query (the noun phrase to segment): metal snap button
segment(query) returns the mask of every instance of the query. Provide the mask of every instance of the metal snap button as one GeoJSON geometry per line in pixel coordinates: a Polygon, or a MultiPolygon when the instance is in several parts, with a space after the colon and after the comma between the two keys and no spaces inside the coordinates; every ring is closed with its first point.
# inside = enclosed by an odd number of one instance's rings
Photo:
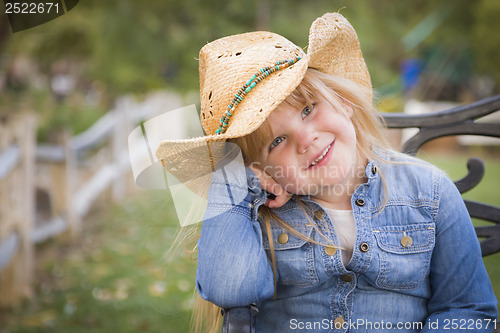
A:
{"type": "Polygon", "coordinates": [[[283,244],[287,243],[289,239],[289,238],[288,234],[284,233],[281,233],[278,237],[278,243],[283,244]]]}
{"type": "Polygon", "coordinates": [[[315,220],[319,220],[323,218],[324,214],[325,213],[321,210],[319,209],[315,211],[314,214],[314,218],[315,220]]]}
{"type": "Polygon", "coordinates": [[[334,247],[325,247],[325,249],[324,250],[327,255],[332,256],[336,253],[337,249],[334,247]]]}
{"type": "Polygon", "coordinates": [[[408,236],[404,236],[403,238],[402,236],[401,242],[402,246],[406,248],[410,247],[412,244],[412,238],[408,236]]]}
{"type": "Polygon", "coordinates": [[[369,250],[369,246],[366,242],[362,242],[364,243],[361,243],[359,248],[361,252],[367,252],[369,250]]]}
{"type": "Polygon", "coordinates": [[[336,329],[341,329],[343,326],[345,322],[345,321],[342,316],[337,317],[334,321],[334,325],[336,329]]]}
{"type": "Polygon", "coordinates": [[[356,205],[361,207],[365,205],[365,201],[363,199],[359,198],[356,200],[356,205]]]}
{"type": "Polygon", "coordinates": [[[375,164],[372,168],[372,170],[371,170],[373,175],[375,175],[377,173],[378,169],[376,165],[375,164]]]}

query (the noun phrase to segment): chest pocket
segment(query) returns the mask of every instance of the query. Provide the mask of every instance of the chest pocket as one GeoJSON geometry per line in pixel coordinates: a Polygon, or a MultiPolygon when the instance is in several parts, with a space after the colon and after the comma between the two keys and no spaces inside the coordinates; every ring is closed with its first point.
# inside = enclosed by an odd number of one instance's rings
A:
{"type": "Polygon", "coordinates": [[[435,242],[435,229],[433,223],[421,223],[402,226],[385,226],[374,230],[374,234],[380,249],[380,269],[375,283],[382,288],[397,290],[407,290],[416,288],[421,283],[429,273],[430,261],[435,242]]]}
{"type": "MultiPolygon", "coordinates": [[[[291,285],[301,287],[309,287],[318,283],[318,279],[315,268],[314,259],[314,249],[313,245],[305,240],[295,236],[289,232],[282,229],[272,227],[273,237],[273,242],[276,261],[276,268],[279,275],[279,279],[278,283],[284,285],[291,285]]],[[[295,229],[307,237],[311,236],[313,226],[298,226],[291,224],[295,229]]],[[[268,240],[264,235],[264,247],[270,254],[270,248],[268,240]]]]}

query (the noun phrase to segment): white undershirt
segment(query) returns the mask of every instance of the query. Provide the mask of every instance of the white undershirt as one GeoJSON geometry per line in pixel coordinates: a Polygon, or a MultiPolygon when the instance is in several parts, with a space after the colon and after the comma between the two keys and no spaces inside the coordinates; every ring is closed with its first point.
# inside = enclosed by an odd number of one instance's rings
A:
{"type": "Polygon", "coordinates": [[[342,258],[344,265],[348,264],[351,258],[353,251],[355,242],[356,234],[356,228],[352,210],[337,210],[325,208],[325,210],[328,214],[333,225],[340,243],[342,258]]]}

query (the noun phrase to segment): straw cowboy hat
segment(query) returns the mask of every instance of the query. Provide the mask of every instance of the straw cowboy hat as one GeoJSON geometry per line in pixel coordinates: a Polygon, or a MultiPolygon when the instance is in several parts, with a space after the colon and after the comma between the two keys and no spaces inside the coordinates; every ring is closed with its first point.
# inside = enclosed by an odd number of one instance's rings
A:
{"type": "Polygon", "coordinates": [[[181,181],[209,173],[216,169],[219,162],[228,156],[223,144],[228,139],[244,136],[256,130],[276,107],[292,93],[302,80],[308,67],[330,74],[346,78],[371,89],[370,77],[361,52],[356,32],[347,20],[340,13],[328,13],[314,21],[310,29],[307,54],[300,48],[280,35],[263,31],[240,34],[219,39],[207,44],[201,49],[199,59],[200,91],[201,107],[200,120],[206,136],[183,140],[167,140],[161,141],[156,151],[156,155],[166,169],[181,181]]]}

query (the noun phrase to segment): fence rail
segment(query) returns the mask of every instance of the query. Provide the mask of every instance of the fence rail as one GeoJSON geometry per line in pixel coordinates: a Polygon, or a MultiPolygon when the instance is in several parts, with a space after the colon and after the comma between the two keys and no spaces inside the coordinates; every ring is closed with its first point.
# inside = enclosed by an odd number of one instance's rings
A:
{"type": "Polygon", "coordinates": [[[56,144],[35,144],[36,128],[33,116],[1,116],[0,129],[0,306],[7,306],[17,303],[23,298],[31,294],[32,268],[34,244],[42,242],[66,231],[73,236],[77,236],[81,226],[81,219],[87,215],[93,204],[106,190],[111,189],[113,201],[123,197],[131,169],[127,146],[127,137],[131,130],[141,122],[164,112],[183,106],[183,100],[177,95],[165,92],[161,92],[150,95],[141,103],[130,97],[120,98],[113,109],[93,124],[87,131],[72,137],[63,133],[56,144]],[[48,210],[43,215],[39,211],[44,203],[48,210]],[[37,193],[42,193],[47,200],[38,199],[37,193]]]}
{"type": "Polygon", "coordinates": [[[13,145],[13,146],[9,147],[4,151],[0,153],[0,179],[4,179],[9,173],[11,170],[17,166],[20,160],[20,154],[19,149],[17,146],[13,145]]]}

